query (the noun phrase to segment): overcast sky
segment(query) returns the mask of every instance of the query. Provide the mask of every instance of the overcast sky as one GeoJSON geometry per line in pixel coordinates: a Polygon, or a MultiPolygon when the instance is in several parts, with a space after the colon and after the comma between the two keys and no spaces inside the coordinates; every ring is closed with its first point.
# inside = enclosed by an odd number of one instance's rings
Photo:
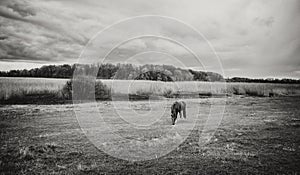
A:
{"type": "MultiPolygon", "coordinates": [[[[300,78],[300,0],[197,0],[193,1],[171,0],[153,0],[149,1],[141,0],[30,0],[0,0],[0,70],[31,68],[47,64],[75,63],[81,52],[91,38],[104,28],[126,18],[143,15],[160,15],[175,18],[192,26],[202,34],[211,44],[217,53],[223,66],[225,77],[241,76],[258,78],[277,77],[300,78]]],[[[177,66],[184,65],[191,68],[202,70],[202,67],[192,62],[183,49],[171,42],[161,39],[141,38],[129,42],[110,53],[111,62],[123,61],[113,58],[120,57],[126,57],[126,62],[141,64],[149,63],[154,64],[173,64],[177,66]],[[148,52],[139,54],[142,48],[148,52]],[[165,48],[162,50],[157,50],[157,48],[165,48]]],[[[176,26],[170,25],[168,30],[175,38],[179,36],[176,26]]],[[[166,33],[166,27],[155,27],[157,33],[166,33]]],[[[189,41],[192,47],[200,44],[190,36],[189,41]]],[[[117,35],[107,36],[108,40],[122,35],[122,31],[117,35]]],[[[206,71],[214,71],[214,69],[207,66],[206,71]]],[[[107,45],[99,47],[98,51],[102,47],[112,47],[109,43],[107,45]]],[[[152,26],[164,26],[161,24],[152,24],[152,26]]]]}

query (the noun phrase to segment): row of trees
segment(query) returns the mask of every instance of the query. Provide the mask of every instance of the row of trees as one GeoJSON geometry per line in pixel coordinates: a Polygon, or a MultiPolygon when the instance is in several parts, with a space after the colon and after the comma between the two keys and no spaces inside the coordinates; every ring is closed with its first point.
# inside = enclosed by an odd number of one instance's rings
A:
{"type": "Polygon", "coordinates": [[[209,72],[197,71],[189,69],[190,70],[175,67],[170,65],[156,65],[148,64],[139,66],[130,64],[112,64],[109,63],[105,64],[78,64],[70,65],[66,64],[62,65],[52,65],[44,66],[40,68],[36,68],[28,70],[25,69],[23,70],[0,71],[0,77],[33,77],[56,78],[71,78],[73,74],[76,67],[76,73],[84,75],[97,75],[97,78],[102,79],[120,79],[124,80],[129,79],[140,79],[144,80],[165,81],[208,81],[212,82],[215,81],[238,82],[265,83],[281,83],[296,84],[300,84],[300,80],[290,79],[255,79],[236,77],[232,78],[224,79],[222,75],[213,72],[209,72]]]}
{"type": "Polygon", "coordinates": [[[139,76],[134,79],[139,80],[145,80],[160,81],[165,81],[165,82],[169,81],[173,81],[172,77],[169,76],[161,72],[149,71],[144,73],[143,73],[139,75],[139,76]]]}
{"type": "Polygon", "coordinates": [[[298,79],[286,79],[288,78],[280,79],[269,78],[265,79],[254,79],[238,77],[232,77],[234,78],[230,78],[226,79],[226,82],[238,82],[255,83],[273,83],[290,84],[300,84],[300,79],[296,80],[298,79]]]}
{"type": "Polygon", "coordinates": [[[196,71],[190,69],[189,71],[193,76],[193,80],[200,81],[224,81],[224,80],[223,76],[217,73],[212,72],[208,72],[196,71]]]}
{"type": "Polygon", "coordinates": [[[54,65],[44,66],[40,68],[36,68],[28,70],[27,69],[21,70],[12,70],[7,72],[3,71],[0,72],[0,76],[3,77],[36,77],[55,78],[68,78],[72,77],[73,72],[75,68],[75,65],[71,66],[66,64],[62,65],[54,65]]]}
{"type": "Polygon", "coordinates": [[[129,64],[112,64],[109,63],[105,64],[87,64],[81,65],[77,64],[71,65],[66,64],[62,65],[53,65],[45,66],[38,68],[27,70],[13,70],[6,72],[0,72],[0,76],[5,77],[33,77],[56,78],[71,78],[73,74],[76,67],[76,74],[87,75],[93,75],[97,74],[97,78],[102,79],[138,79],[160,81],[190,81],[194,80],[199,81],[219,81],[224,80],[222,76],[218,74],[210,72],[206,72],[190,70],[179,68],[169,65],[156,65],[148,64],[140,66],[129,64]]]}

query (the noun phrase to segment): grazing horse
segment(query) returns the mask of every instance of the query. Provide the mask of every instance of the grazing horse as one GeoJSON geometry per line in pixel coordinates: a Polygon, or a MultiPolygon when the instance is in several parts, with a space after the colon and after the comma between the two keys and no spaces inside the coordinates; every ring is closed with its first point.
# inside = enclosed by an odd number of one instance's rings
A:
{"type": "Polygon", "coordinates": [[[182,116],[181,111],[183,111],[183,117],[186,118],[186,103],[183,101],[176,101],[176,103],[175,101],[171,107],[171,111],[172,125],[175,125],[175,122],[177,118],[178,112],[180,115],[180,119],[182,116]]]}

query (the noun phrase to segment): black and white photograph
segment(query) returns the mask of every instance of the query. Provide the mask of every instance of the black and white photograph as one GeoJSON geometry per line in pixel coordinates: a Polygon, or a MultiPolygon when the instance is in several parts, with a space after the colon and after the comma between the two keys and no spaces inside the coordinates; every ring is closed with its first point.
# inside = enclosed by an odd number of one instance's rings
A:
{"type": "Polygon", "coordinates": [[[0,174],[106,174],[143,174],[147,175],[186,174],[273,174],[296,175],[300,173],[300,0],[294,0],[139,0],[0,0],[0,174]]]}

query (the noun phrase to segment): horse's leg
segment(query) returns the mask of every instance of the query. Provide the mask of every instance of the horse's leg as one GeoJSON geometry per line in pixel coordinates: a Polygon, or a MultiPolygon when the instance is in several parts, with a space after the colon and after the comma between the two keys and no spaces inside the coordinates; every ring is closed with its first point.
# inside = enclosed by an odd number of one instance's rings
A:
{"type": "Polygon", "coordinates": [[[180,111],[179,110],[180,118],[182,118],[182,112],[180,111]]]}
{"type": "Polygon", "coordinates": [[[186,103],[184,101],[183,106],[183,110],[182,108],[183,114],[183,116],[186,120],[186,103]]]}

